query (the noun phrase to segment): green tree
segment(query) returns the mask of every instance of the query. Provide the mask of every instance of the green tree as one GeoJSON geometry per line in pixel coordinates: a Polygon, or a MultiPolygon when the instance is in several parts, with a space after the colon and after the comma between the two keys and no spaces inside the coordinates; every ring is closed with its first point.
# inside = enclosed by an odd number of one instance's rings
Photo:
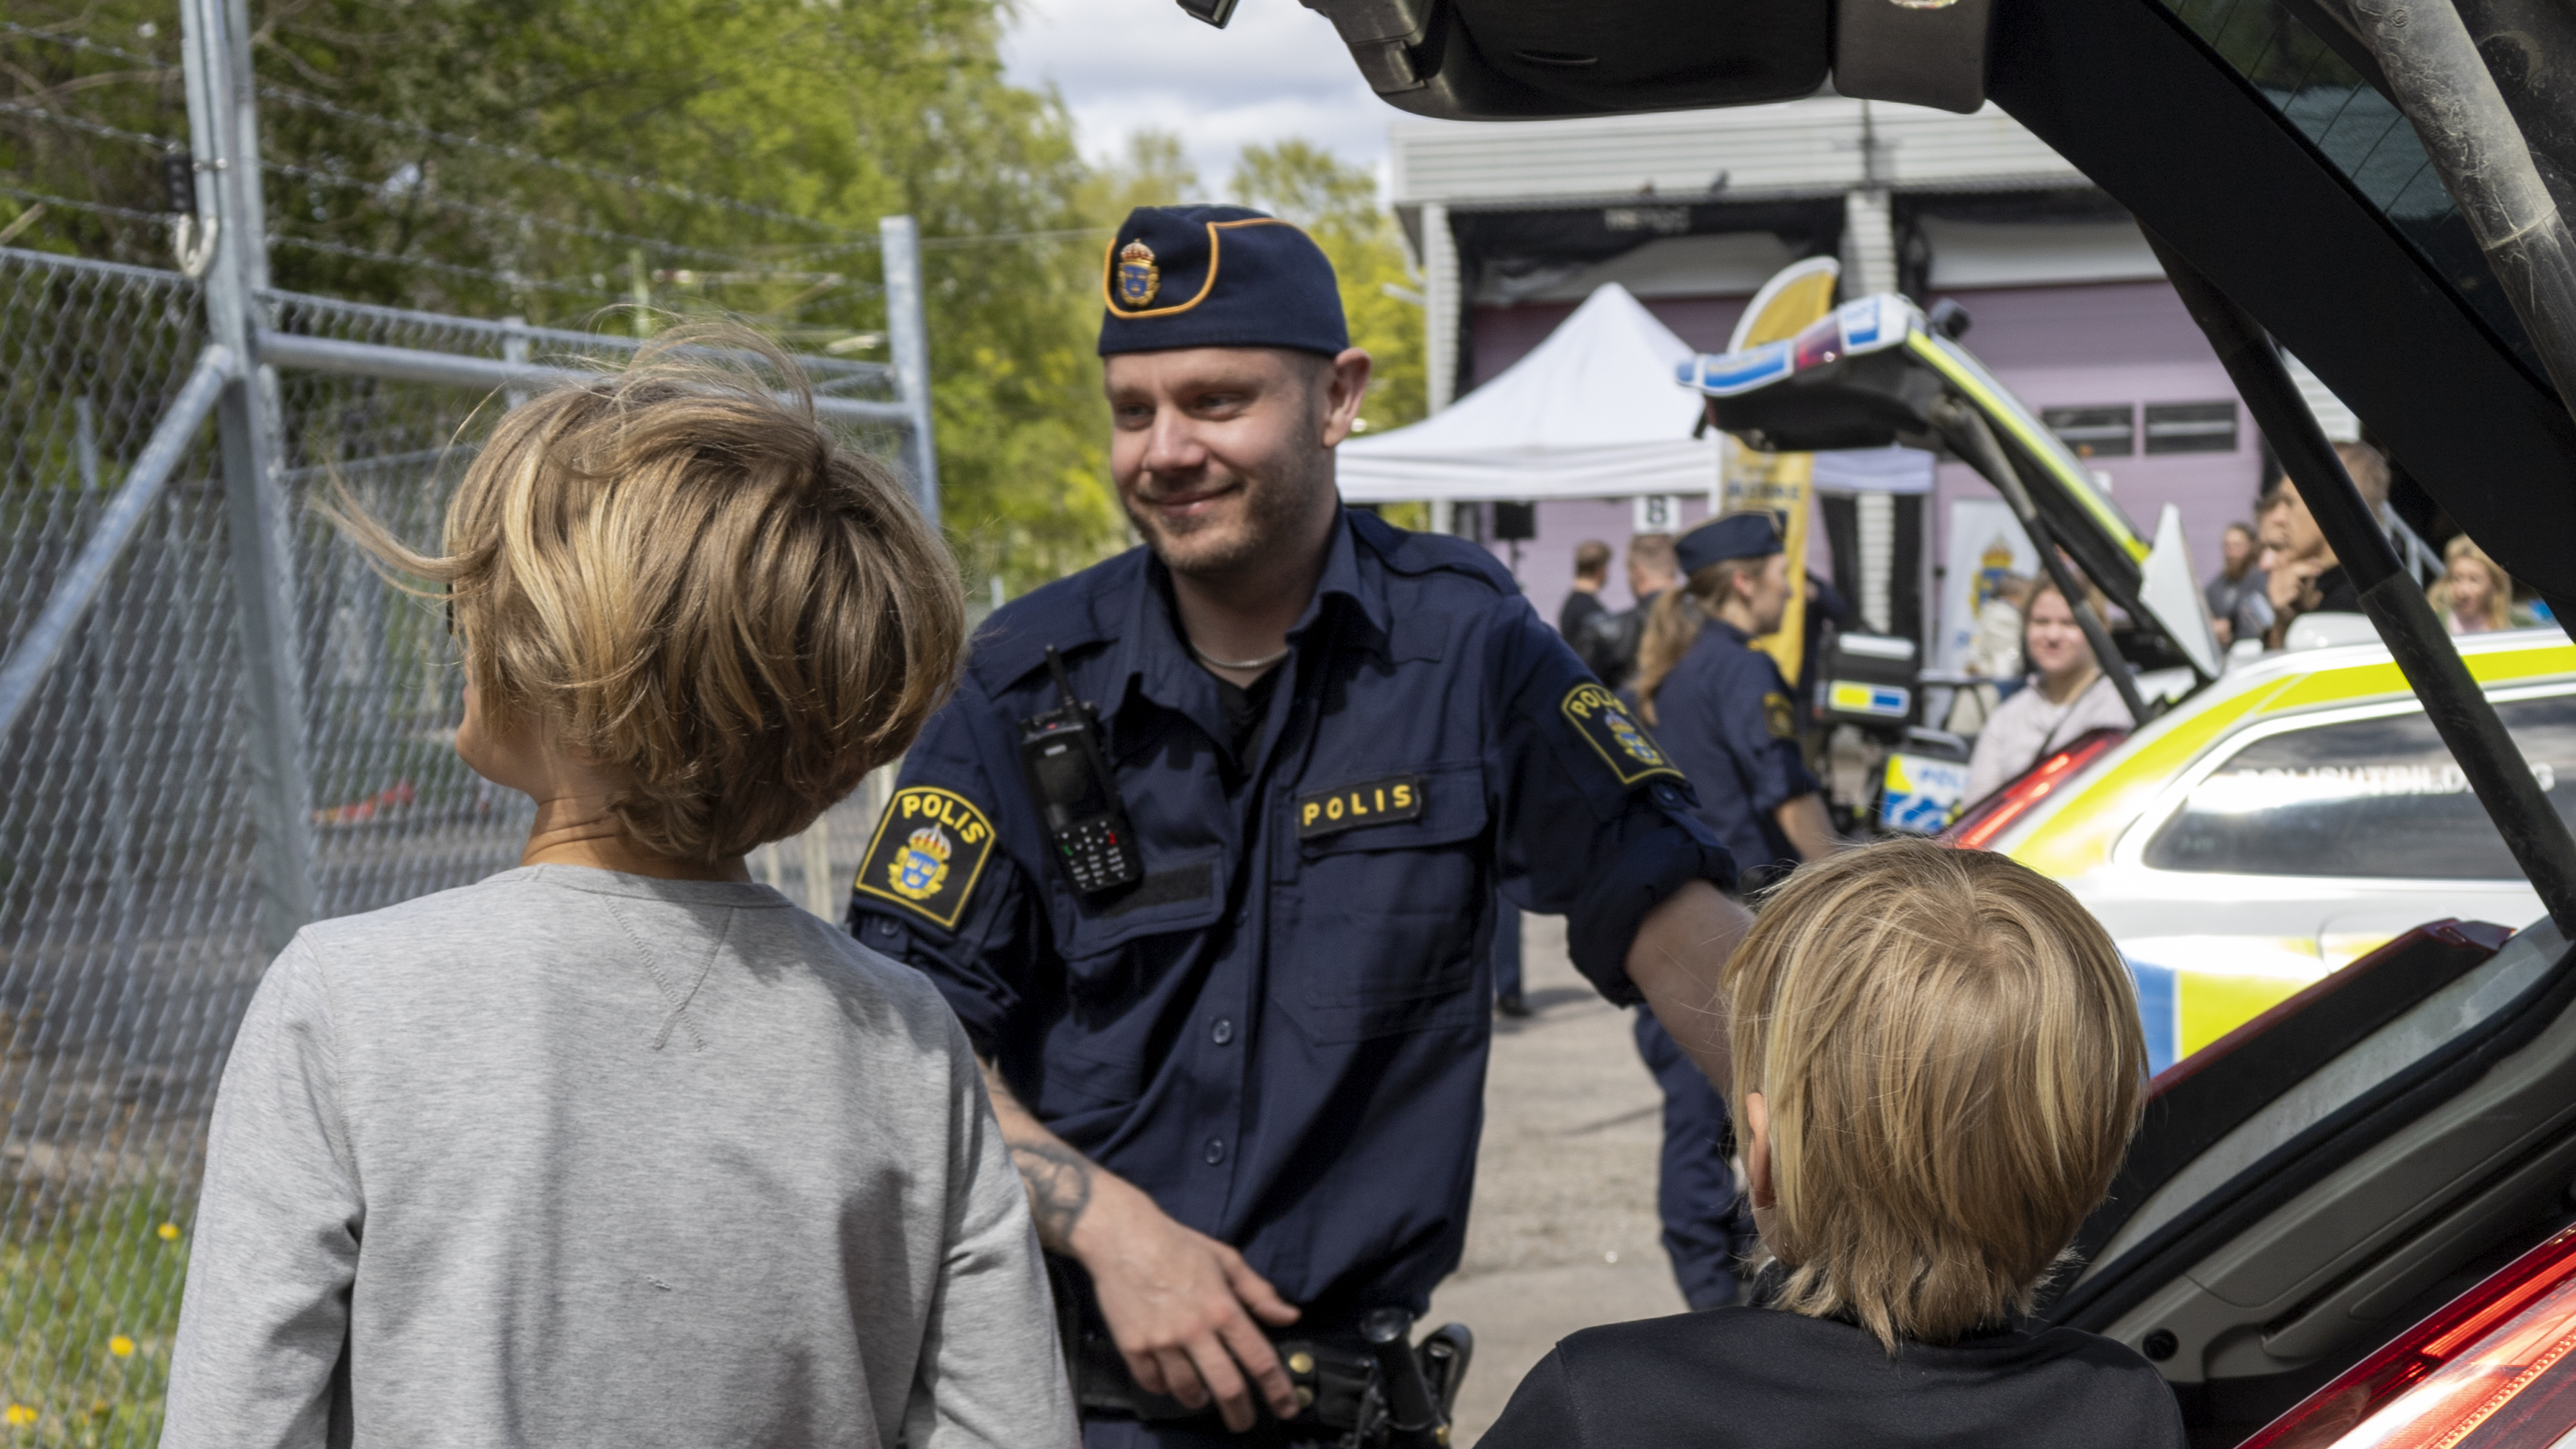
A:
{"type": "Polygon", "coordinates": [[[1373,174],[1305,141],[1291,138],[1273,145],[1245,147],[1233,175],[1230,198],[1294,221],[1312,234],[1334,265],[1353,342],[1371,352],[1376,366],[1362,413],[1363,431],[1375,432],[1403,426],[1426,416],[1425,320],[1422,308],[1412,299],[1414,284],[1397,224],[1379,203],[1373,174]]]}
{"type": "MultiPolygon", "coordinates": [[[[632,297],[638,272],[655,309],[741,315],[790,344],[868,357],[884,329],[875,221],[905,211],[921,224],[946,519],[972,575],[1001,574],[1015,590],[1092,560],[1122,537],[1103,467],[1106,426],[1090,355],[1090,179],[1059,101],[1007,84],[998,59],[999,0],[913,0],[900,6],[832,0],[634,0],[619,6],[541,6],[515,0],[253,0],[273,275],[280,287],[405,306],[579,326],[632,297]]],[[[57,197],[10,244],[169,266],[160,225],[115,213],[161,210],[158,143],[187,134],[176,15],[168,0],[19,0],[0,38],[0,228],[43,195],[57,197]]]]}

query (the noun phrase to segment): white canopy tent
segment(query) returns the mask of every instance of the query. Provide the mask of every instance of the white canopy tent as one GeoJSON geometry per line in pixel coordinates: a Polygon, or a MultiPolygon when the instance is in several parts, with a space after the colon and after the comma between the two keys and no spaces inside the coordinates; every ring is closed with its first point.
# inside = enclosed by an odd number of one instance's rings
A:
{"type": "MultiPolygon", "coordinates": [[[[1604,498],[1710,493],[1719,478],[1719,435],[1691,436],[1700,400],[1677,383],[1676,367],[1695,352],[1621,285],[1603,284],[1537,347],[1499,375],[1421,423],[1376,436],[1352,437],[1337,449],[1340,492],[1350,502],[1604,498]]],[[[1931,457],[1909,449],[1816,454],[1815,487],[1831,491],[1928,492],[1932,479],[1931,457]]]]}

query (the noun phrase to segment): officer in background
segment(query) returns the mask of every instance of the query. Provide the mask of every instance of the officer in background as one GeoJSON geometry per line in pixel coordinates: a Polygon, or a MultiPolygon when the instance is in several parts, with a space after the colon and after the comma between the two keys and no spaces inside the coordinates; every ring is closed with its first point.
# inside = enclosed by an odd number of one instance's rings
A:
{"type": "Polygon", "coordinates": [[[957,693],[919,738],[855,883],[851,927],[864,944],[923,969],[946,995],[982,1059],[1004,1138],[1028,1185],[1042,1243],[1066,1261],[1090,1446],[1282,1442],[1299,1387],[1269,1337],[1349,1343],[1364,1312],[1387,1305],[1418,1313],[1461,1256],[1492,1026],[1487,968],[1496,890],[1528,909],[1568,915],[1573,961],[1610,999],[1665,1010],[1694,1052],[1723,1074],[1723,1027],[1706,1012],[1718,968],[1750,919],[1725,893],[1735,876],[1669,759],[1536,614],[1492,556],[1460,539],[1406,533],[1338,503],[1333,448],[1350,432],[1372,364],[1348,339],[1330,263],[1296,228],[1241,207],[1138,208],[1103,259],[1103,353],[1116,489],[1145,546],[1022,597],[984,625],[957,693]],[[1058,702],[1048,650],[1097,714],[1104,804],[1022,765],[1021,740],[1058,702]],[[1096,890],[1113,836],[1139,849],[1138,879],[1096,890]],[[1113,803],[1117,818],[1086,831],[1055,827],[1113,803]]]}
{"type": "MultiPolygon", "coordinates": [[[[1642,710],[1696,790],[1701,817],[1734,852],[1749,889],[1835,846],[1819,787],[1803,761],[1792,694],[1774,659],[1749,647],[1751,639],[1780,628],[1789,594],[1788,560],[1772,515],[1749,511],[1713,518],[1679,537],[1674,550],[1686,582],[1660,596],[1642,640],[1637,688],[1642,710]]],[[[1730,1164],[1734,1143],[1724,1099],[1653,1015],[1639,1012],[1635,1026],[1638,1049],[1664,1092],[1664,1138],[1657,1193],[1663,1240],[1684,1297],[1694,1309],[1724,1306],[1740,1296],[1736,1267],[1757,1247],[1753,1226],[1730,1164]]]]}
{"type": "Polygon", "coordinates": [[[1680,585],[1672,535],[1648,533],[1631,536],[1626,563],[1627,578],[1633,602],[1629,609],[1596,614],[1585,622],[1585,638],[1577,650],[1605,684],[1615,691],[1630,687],[1637,673],[1643,639],[1656,599],[1680,585]]]}

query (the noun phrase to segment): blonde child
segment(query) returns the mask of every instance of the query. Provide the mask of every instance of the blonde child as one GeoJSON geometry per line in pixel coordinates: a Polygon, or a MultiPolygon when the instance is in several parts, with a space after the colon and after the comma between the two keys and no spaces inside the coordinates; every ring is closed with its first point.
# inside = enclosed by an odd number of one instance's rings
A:
{"type": "Polygon", "coordinates": [[[1773,895],[1724,974],[1735,1120],[1742,1124],[1751,1198],[1774,1284],[1765,1304],[1592,1329],[1564,1339],[1519,1388],[1485,1449],[1817,1445],[2097,1446],[2182,1449],[2176,1402],[2153,1367],[2125,1346],[2078,1330],[2016,1327],[2117,1169],[2138,1114],[2146,1057],[2131,982],[2109,938],[2062,887],[2001,856],[1901,840],[1804,866],[1773,895]]]}
{"type": "MultiPolygon", "coordinates": [[[[395,569],[445,586],[467,676],[458,752],[476,772],[537,802],[521,865],[461,889],[305,928],[266,972],[220,1085],[170,1383],[164,1445],[479,1445],[1058,1446],[1075,1434],[1029,1212],[959,1025],[930,985],[747,877],[745,852],[798,830],[906,744],[949,689],[961,655],[962,603],[952,565],[884,467],[835,445],[804,402],[782,403],[750,372],[710,369],[665,346],[623,372],[540,395],[503,419],[450,503],[440,552],[419,555],[354,515],[348,530],[395,569]]],[[[747,333],[699,337],[792,380],[790,364],[747,333]]]]}

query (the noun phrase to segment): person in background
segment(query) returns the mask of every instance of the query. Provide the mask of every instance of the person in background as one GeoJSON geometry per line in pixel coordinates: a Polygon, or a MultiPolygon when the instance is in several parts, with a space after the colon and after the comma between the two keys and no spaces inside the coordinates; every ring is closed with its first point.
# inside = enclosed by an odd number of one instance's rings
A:
{"type": "MultiPolygon", "coordinates": [[[[1643,711],[1698,794],[1700,816],[1737,858],[1747,894],[1802,860],[1818,860],[1837,848],[1818,784],[1803,763],[1791,691],[1772,657],[1749,648],[1749,640],[1779,628],[1789,595],[1788,560],[1772,514],[1744,511],[1709,520],[1681,536],[1675,552],[1688,582],[1659,596],[1643,642],[1637,686],[1643,711]]],[[[1634,1028],[1638,1048],[1665,1095],[1665,1132],[1657,1192],[1663,1242],[1685,1300],[1695,1309],[1725,1306],[1741,1295],[1737,1269],[1753,1247],[1752,1227],[1730,1164],[1735,1138],[1725,1103],[1708,1078],[1649,1014],[1640,1013],[1634,1028]]]]}
{"type": "Polygon", "coordinates": [[[509,411],[467,471],[447,511],[440,554],[417,554],[342,501],[345,530],[390,568],[445,586],[465,678],[456,752],[476,774],[533,797],[532,825],[517,869],[389,908],[306,925],[264,975],[233,1046],[216,1103],[160,1442],[169,1446],[691,1444],[1036,1449],[1076,1443],[1074,1412],[1031,1215],[964,1032],[931,983],[749,879],[745,852],[798,832],[906,745],[950,690],[963,654],[964,609],[954,562],[891,472],[770,391],[795,365],[756,333],[712,327],[665,333],[622,373],[562,385],[509,411]],[[683,362],[689,342],[766,362],[759,373],[683,362]]]}
{"type": "Polygon", "coordinates": [[[1661,533],[1636,534],[1630,542],[1626,564],[1627,579],[1634,602],[1628,610],[1598,614],[1586,625],[1592,646],[1587,655],[1601,681],[1614,691],[1626,688],[1636,676],[1640,648],[1656,596],[1680,585],[1672,535],[1661,533]]]}
{"type": "MultiPolygon", "coordinates": [[[[2276,479],[2258,503],[2258,535],[2264,548],[2261,565],[2267,574],[2265,597],[2275,616],[2264,636],[2266,648],[2283,648],[2289,626],[2303,614],[2323,612],[2361,613],[2358,591],[2322,533],[2299,490],[2285,476],[2276,479]]],[[[2347,442],[2334,445],[2339,458],[2374,518],[2385,508],[2391,479],[2384,457],[2373,446],[2347,442]]]]}
{"type": "Polygon", "coordinates": [[[2428,598],[2450,634],[2463,635],[2534,626],[2537,616],[2513,603],[2511,579],[2467,534],[2456,535],[2444,549],[2446,569],[2443,576],[2428,588],[2428,598]]]}
{"type": "Polygon", "coordinates": [[[2268,575],[2257,566],[2260,545],[2252,525],[2244,522],[2230,522],[2222,533],[2222,565],[2204,586],[2204,598],[2219,643],[2224,646],[2239,638],[2260,638],[2270,622],[2271,609],[2267,597],[2268,575]]]}
{"type": "MultiPolygon", "coordinates": [[[[2051,752],[2090,730],[2107,727],[2127,730],[2135,725],[2117,689],[2099,665],[2066,598],[2052,579],[2043,579],[2034,586],[2026,612],[2023,649],[2034,675],[2028,685],[2000,703],[1979,734],[1971,758],[1965,801],[1976,802],[2018,776],[2051,752]]],[[[2087,601],[2098,620],[2107,617],[2107,602],[2089,588],[2087,601]]]]}
{"type": "Polygon", "coordinates": [[[1590,620],[1610,612],[1599,596],[1606,582],[1613,551],[1608,544],[1598,540],[1586,540],[1577,545],[1573,560],[1573,579],[1571,589],[1561,606],[1557,622],[1558,633],[1598,672],[1598,663],[1584,652],[1590,620]]]}
{"type": "Polygon", "coordinates": [[[2132,980],[2111,938],[2064,888],[2003,855],[1894,840],[1801,868],[1771,899],[1724,973],[1722,1002],[1732,1059],[1719,1070],[1745,1132],[1744,1157],[1771,1290],[1762,1304],[1588,1328],[1561,1341],[1518,1386],[1481,1449],[1765,1449],[1772,1445],[1963,1446],[2008,1449],[2185,1449],[2177,1400],[2154,1366],[2122,1342],[2027,1320],[2039,1286],[2066,1269],[2064,1250],[2111,1185],[2139,1119],[2147,1057],[2132,980]]]}
{"type": "Polygon", "coordinates": [[[1961,670],[1980,682],[1958,690],[1944,725],[1950,732],[1970,739],[1979,734],[2008,692],[2022,688],[2024,615],[2032,589],[2031,579],[2008,571],[1998,576],[1976,614],[1976,624],[1961,670]]]}

